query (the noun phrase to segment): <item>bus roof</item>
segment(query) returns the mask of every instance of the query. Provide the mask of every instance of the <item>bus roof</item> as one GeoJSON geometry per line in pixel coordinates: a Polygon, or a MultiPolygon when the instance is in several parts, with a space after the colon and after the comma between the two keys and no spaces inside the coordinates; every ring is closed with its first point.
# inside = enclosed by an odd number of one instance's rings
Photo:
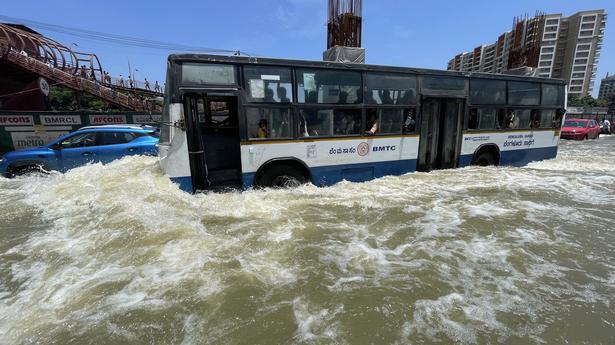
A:
{"type": "Polygon", "coordinates": [[[170,63],[185,62],[208,63],[227,63],[250,64],[288,66],[314,68],[327,68],[363,71],[391,72],[396,73],[409,73],[425,75],[434,75],[454,77],[467,77],[493,79],[543,82],[555,84],[566,84],[565,80],[561,79],[505,74],[482,73],[476,72],[464,72],[419,68],[409,67],[391,66],[319,61],[284,59],[241,56],[234,56],[203,54],[171,54],[168,58],[170,63]]]}

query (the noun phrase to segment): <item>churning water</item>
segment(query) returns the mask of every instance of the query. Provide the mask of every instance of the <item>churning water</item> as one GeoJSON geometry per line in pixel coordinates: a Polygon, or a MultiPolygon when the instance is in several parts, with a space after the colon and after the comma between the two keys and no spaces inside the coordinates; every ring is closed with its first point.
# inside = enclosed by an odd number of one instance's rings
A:
{"type": "Polygon", "coordinates": [[[468,168],[384,178],[365,183],[343,183],[323,189],[308,185],[292,190],[266,190],[224,194],[192,195],[181,192],[163,176],[154,158],[130,157],[105,166],[93,165],[46,177],[32,176],[0,181],[0,344],[353,344],[492,344],[615,344],[615,138],[601,138],[595,141],[562,144],[557,159],[535,163],[523,168],[468,168]]]}

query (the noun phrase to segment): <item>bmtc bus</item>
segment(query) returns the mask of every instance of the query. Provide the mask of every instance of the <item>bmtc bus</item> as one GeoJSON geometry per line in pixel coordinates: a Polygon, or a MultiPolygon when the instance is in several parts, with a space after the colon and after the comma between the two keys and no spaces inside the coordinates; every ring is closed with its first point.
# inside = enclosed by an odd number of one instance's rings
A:
{"type": "Polygon", "coordinates": [[[506,75],[483,74],[371,65],[230,56],[181,54],[169,56],[164,109],[159,148],[160,163],[164,172],[184,190],[192,192],[225,188],[276,187],[310,182],[318,186],[331,185],[343,180],[360,182],[388,175],[479,165],[523,165],[527,162],[555,158],[566,99],[565,84],[562,80],[506,75]]]}

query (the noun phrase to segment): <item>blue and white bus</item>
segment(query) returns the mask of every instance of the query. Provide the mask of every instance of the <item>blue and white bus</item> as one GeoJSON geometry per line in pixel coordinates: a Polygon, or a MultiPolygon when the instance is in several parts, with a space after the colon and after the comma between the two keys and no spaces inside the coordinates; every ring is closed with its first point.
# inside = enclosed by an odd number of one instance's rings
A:
{"type": "Polygon", "coordinates": [[[283,186],[308,182],[321,186],[334,184],[342,180],[365,181],[383,176],[477,165],[523,165],[531,161],[556,157],[560,129],[566,101],[565,84],[562,80],[506,75],[482,74],[370,65],[229,56],[182,54],[169,56],[163,119],[159,150],[160,163],[163,171],[183,189],[192,192],[228,187],[247,188],[254,186],[283,186]]]}

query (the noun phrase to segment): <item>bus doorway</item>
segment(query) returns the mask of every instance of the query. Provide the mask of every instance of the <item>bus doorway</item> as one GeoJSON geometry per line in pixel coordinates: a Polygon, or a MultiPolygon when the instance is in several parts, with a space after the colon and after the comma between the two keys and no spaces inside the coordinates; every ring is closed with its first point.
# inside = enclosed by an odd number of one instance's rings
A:
{"type": "Polygon", "coordinates": [[[192,182],[194,191],[228,187],[233,188],[242,186],[238,105],[237,96],[198,94],[190,94],[185,97],[184,105],[186,117],[186,127],[192,182]]]}
{"type": "Polygon", "coordinates": [[[464,99],[446,98],[430,98],[423,98],[422,105],[420,132],[420,137],[417,166],[417,171],[429,171],[439,169],[445,169],[457,167],[461,143],[464,105],[464,99]]]}

